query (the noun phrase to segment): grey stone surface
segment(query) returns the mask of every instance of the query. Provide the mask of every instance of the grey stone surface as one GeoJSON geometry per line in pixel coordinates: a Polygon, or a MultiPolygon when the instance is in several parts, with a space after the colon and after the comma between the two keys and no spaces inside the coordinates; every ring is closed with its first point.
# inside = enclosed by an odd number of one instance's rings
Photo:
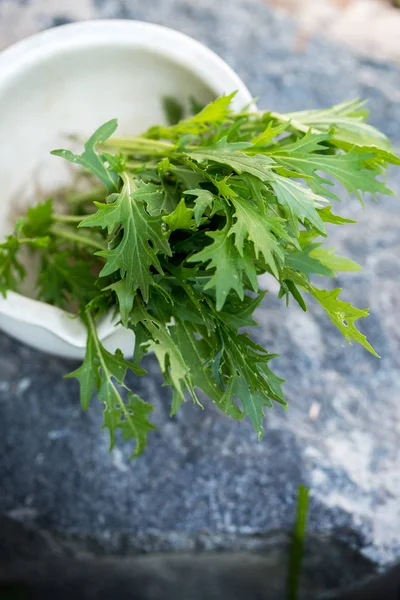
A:
{"type": "MultiPolygon", "coordinates": [[[[30,600],[64,599],[87,600],[108,600],[112,595],[121,600],[204,600],[220,599],[239,600],[284,600],[290,596],[287,592],[290,537],[284,534],[274,534],[251,536],[241,540],[235,535],[229,542],[229,552],[223,551],[221,541],[230,537],[201,534],[189,536],[196,545],[196,551],[167,553],[163,552],[143,556],[142,548],[135,536],[124,536],[115,532],[111,543],[98,536],[83,536],[36,530],[0,516],[0,597],[30,600]],[[199,553],[203,543],[208,539],[207,546],[212,539],[213,552],[199,553]]],[[[317,534],[307,536],[299,585],[298,600],[398,600],[400,589],[400,564],[383,574],[376,573],[373,564],[358,552],[331,537],[317,534]],[[326,591],[327,587],[335,587],[336,591],[326,591]]]]}
{"type": "MultiPolygon", "coordinates": [[[[158,431],[151,435],[147,453],[133,464],[127,461],[129,449],[122,446],[109,455],[107,435],[100,431],[100,407],[94,403],[86,415],[80,410],[76,383],[61,377],[76,365],[32,351],[0,333],[0,510],[16,518],[61,531],[97,534],[111,538],[116,530],[143,540],[144,550],[156,549],[163,538],[180,551],[192,548],[191,534],[210,532],[209,549],[220,536],[261,535],[276,529],[289,530],[293,524],[296,489],[301,480],[312,487],[309,531],[331,532],[384,566],[400,556],[400,471],[399,467],[400,403],[399,347],[400,339],[400,304],[399,251],[400,211],[398,198],[383,198],[378,205],[369,200],[364,214],[355,200],[344,202],[339,212],[360,218],[359,226],[348,226],[333,234],[331,245],[361,263],[364,271],[343,276],[333,283],[346,285],[345,298],[361,307],[370,306],[371,316],[360,325],[382,357],[379,361],[357,347],[349,347],[314,305],[306,315],[294,306],[287,310],[277,299],[273,289],[258,312],[257,339],[281,356],[275,367],[287,378],[286,392],[290,407],[286,414],[275,408],[267,416],[264,441],[258,443],[249,423],[237,424],[207,405],[205,412],[188,403],[174,419],[169,420],[169,391],[162,386],[153,357],[145,363],[152,377],[133,381],[138,392],[155,403],[158,431]]],[[[356,96],[369,99],[373,121],[400,145],[400,69],[359,57],[319,38],[312,41],[304,53],[295,53],[295,27],[257,0],[231,0],[228,7],[213,0],[156,0],[146,3],[135,0],[103,0],[62,3],[57,1],[28,1],[24,7],[0,2],[0,41],[2,46],[34,30],[77,18],[96,17],[139,18],[175,27],[204,42],[226,59],[246,82],[261,106],[283,111],[323,106],[356,96]]],[[[398,195],[400,188],[399,173],[392,173],[391,185],[398,195]]]]}
{"type": "MultiPolygon", "coordinates": [[[[288,559],[291,545],[289,535],[276,533],[244,537],[209,534],[191,534],[185,536],[185,553],[171,540],[157,538],[157,553],[143,557],[143,538],[115,533],[107,541],[101,535],[87,536],[44,532],[30,528],[3,517],[0,522],[0,598],[5,584],[15,582],[37,590],[40,600],[73,597],[77,600],[89,598],[110,598],[112,589],[118,600],[128,598],[144,600],[210,599],[249,600],[284,600],[288,577],[288,559]],[[166,553],[168,542],[172,544],[175,553],[166,553]],[[199,552],[208,547],[212,552],[199,552]]],[[[377,576],[372,563],[345,544],[324,535],[309,535],[305,549],[300,583],[301,593],[299,600],[315,600],[325,594],[326,587],[343,587],[377,576]],[[343,571],[344,561],[349,566],[343,571]]],[[[387,594],[384,600],[395,600],[396,596],[387,594]]],[[[33,600],[37,596],[29,595],[25,600],[33,600]]]]}

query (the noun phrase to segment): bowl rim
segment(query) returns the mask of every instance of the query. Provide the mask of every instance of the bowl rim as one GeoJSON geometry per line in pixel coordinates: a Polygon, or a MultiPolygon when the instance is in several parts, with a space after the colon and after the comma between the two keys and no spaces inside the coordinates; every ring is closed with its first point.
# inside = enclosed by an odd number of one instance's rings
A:
{"type": "MultiPolygon", "coordinates": [[[[233,105],[239,108],[253,103],[253,99],[245,84],[230,66],[212,50],[188,35],[165,26],[143,21],[110,19],[100,19],[70,23],[42,31],[18,42],[0,52],[0,94],[13,80],[31,67],[52,56],[76,49],[100,45],[122,46],[136,48],[140,47],[153,53],[161,55],[198,76],[217,96],[237,90],[233,105]]],[[[71,328],[71,317],[75,316],[62,309],[17,293],[9,291],[6,298],[0,298],[0,314],[23,323],[40,327],[50,332],[76,348],[84,348],[86,341],[86,329],[83,323],[75,323],[71,328]]],[[[99,326],[99,336],[103,341],[114,333],[118,319],[111,312],[99,326]]]]}

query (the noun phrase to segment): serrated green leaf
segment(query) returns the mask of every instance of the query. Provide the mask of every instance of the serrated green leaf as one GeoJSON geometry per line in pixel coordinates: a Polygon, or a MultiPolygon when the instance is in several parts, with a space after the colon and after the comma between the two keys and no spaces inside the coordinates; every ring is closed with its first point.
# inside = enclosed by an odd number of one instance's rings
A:
{"type": "Polygon", "coordinates": [[[380,174],[380,170],[374,170],[365,167],[365,162],[374,155],[370,154],[364,154],[354,151],[339,154],[327,155],[312,153],[307,154],[302,150],[287,149],[283,147],[283,151],[274,153],[274,159],[279,163],[295,171],[300,175],[305,175],[310,178],[308,182],[316,193],[325,193],[334,198],[336,196],[325,189],[323,185],[330,182],[318,175],[317,171],[324,172],[341,183],[347,191],[360,197],[360,192],[391,194],[391,192],[384,183],[375,178],[380,174]]]}
{"type": "Polygon", "coordinates": [[[322,290],[310,284],[307,278],[302,274],[297,272],[290,268],[285,267],[282,272],[282,276],[285,280],[289,280],[300,286],[308,292],[319,302],[326,312],[332,322],[339,330],[350,344],[353,340],[360,344],[367,350],[376,356],[379,357],[364,335],[359,332],[354,323],[360,318],[368,317],[368,309],[359,309],[346,302],[341,300],[338,296],[342,290],[339,287],[331,291],[326,290],[322,290]]]}
{"type": "Polygon", "coordinates": [[[259,439],[263,437],[263,429],[262,424],[265,415],[264,411],[266,407],[273,407],[272,400],[282,403],[282,391],[277,377],[271,377],[268,369],[263,369],[272,357],[262,347],[251,341],[246,334],[239,334],[224,327],[220,332],[221,339],[223,344],[223,357],[230,369],[231,392],[240,400],[245,415],[249,416],[259,439]]]}
{"type": "Polygon", "coordinates": [[[276,195],[278,202],[282,207],[290,223],[295,234],[299,235],[299,222],[304,224],[308,222],[314,226],[320,233],[325,234],[325,226],[317,210],[322,206],[324,199],[316,194],[309,188],[293,180],[275,174],[271,180],[270,184],[276,195]]]}
{"type": "Polygon", "coordinates": [[[185,399],[184,394],[187,389],[194,402],[200,404],[195,393],[189,366],[186,362],[186,358],[182,354],[166,326],[162,325],[143,310],[139,314],[139,319],[144,323],[150,334],[151,338],[147,344],[148,350],[153,351],[159,363],[162,372],[166,380],[180,397],[183,402],[185,399]]]}
{"type": "Polygon", "coordinates": [[[167,241],[162,232],[162,222],[160,217],[150,215],[146,212],[143,201],[135,199],[135,193],[129,194],[129,188],[125,185],[123,189],[115,201],[110,204],[104,204],[96,203],[98,210],[93,216],[89,216],[80,223],[80,227],[89,227],[98,226],[113,231],[116,226],[120,226],[122,230],[122,238],[120,239],[121,232],[118,231],[115,245],[112,249],[101,251],[95,254],[106,259],[106,263],[99,276],[106,276],[118,271],[123,279],[127,280],[128,288],[133,291],[139,288],[146,302],[149,296],[149,288],[153,279],[151,272],[151,266],[162,274],[162,269],[157,254],[171,255],[171,250],[167,241]]]}
{"type": "Polygon", "coordinates": [[[354,341],[360,344],[367,350],[374,355],[379,357],[364,335],[359,332],[354,323],[360,318],[368,317],[368,309],[361,310],[344,301],[337,298],[342,290],[338,288],[331,291],[321,290],[312,285],[308,290],[321,305],[327,313],[330,319],[343,335],[348,342],[354,341]]]}
{"type": "Polygon", "coordinates": [[[77,155],[68,150],[61,149],[52,151],[51,154],[61,157],[70,162],[81,165],[93,173],[106,187],[109,193],[118,191],[119,177],[117,173],[109,169],[104,164],[108,162],[100,154],[96,152],[96,145],[103,143],[116,131],[118,123],[116,119],[112,119],[97,129],[85,144],[84,151],[81,155],[77,155]]]}
{"type": "Polygon", "coordinates": [[[233,394],[239,398],[243,408],[245,415],[249,416],[255,431],[259,440],[263,439],[264,432],[263,425],[263,421],[265,417],[265,407],[272,408],[273,405],[269,398],[259,390],[252,391],[244,377],[240,376],[241,377],[234,377],[232,390],[233,394]]]}
{"type": "Polygon", "coordinates": [[[184,192],[185,195],[196,196],[196,200],[194,202],[195,206],[193,212],[193,216],[194,216],[197,227],[199,227],[203,216],[206,210],[212,206],[215,200],[215,195],[211,192],[204,189],[199,188],[197,189],[189,189],[184,192]]]}
{"type": "Polygon", "coordinates": [[[117,422],[117,426],[121,429],[123,437],[125,441],[135,440],[136,444],[133,452],[130,457],[132,459],[140,455],[147,448],[147,435],[157,427],[149,421],[149,415],[153,410],[153,406],[144,401],[137,395],[129,392],[127,402],[125,403],[126,411],[122,418],[117,422]]]}
{"type": "Polygon", "coordinates": [[[230,113],[229,106],[236,92],[226,96],[222,96],[208,104],[198,112],[189,118],[183,120],[169,127],[156,126],[151,128],[148,133],[152,135],[155,134],[158,136],[169,139],[174,139],[191,134],[198,134],[206,130],[211,126],[218,124],[226,120],[230,113]]]}
{"type": "Polygon", "coordinates": [[[194,213],[193,209],[187,207],[183,198],[175,209],[175,210],[166,216],[162,217],[163,221],[168,225],[170,231],[172,232],[176,230],[190,230],[195,229],[196,223],[193,217],[194,213]]]}
{"type": "Polygon", "coordinates": [[[321,218],[323,222],[327,222],[332,223],[338,225],[343,225],[349,223],[356,223],[357,221],[339,216],[332,213],[332,209],[331,206],[327,206],[321,209],[318,209],[318,213],[321,218]]]}
{"type": "Polygon", "coordinates": [[[200,112],[196,112],[196,114],[187,121],[186,121],[184,125],[195,123],[213,123],[223,121],[229,113],[229,107],[233,98],[236,94],[236,91],[228,95],[221,96],[204,107],[200,112]]]}
{"type": "MultiPolygon", "coordinates": [[[[372,168],[385,168],[389,164],[396,165],[400,165],[400,157],[393,152],[388,149],[384,149],[377,147],[372,144],[367,146],[358,146],[353,150],[359,153],[365,155],[370,155],[366,160],[365,158],[365,163],[372,168]]],[[[342,143],[339,147],[349,152],[352,148],[350,144],[346,144],[342,143]]]]}
{"type": "Polygon", "coordinates": [[[269,144],[273,139],[281,134],[287,130],[289,126],[289,123],[279,123],[278,125],[274,125],[272,121],[269,121],[264,131],[252,139],[253,146],[263,146],[269,144]]]}
{"type": "Polygon", "coordinates": [[[50,197],[47,201],[35,205],[28,209],[24,217],[19,219],[17,223],[17,230],[19,235],[28,238],[47,237],[49,233],[49,229],[53,222],[53,201],[50,197]]]}
{"type": "Polygon", "coordinates": [[[278,115],[274,113],[275,117],[281,120],[288,121],[292,127],[306,133],[311,127],[313,131],[327,132],[326,133],[332,132],[333,139],[353,145],[362,146],[375,146],[382,149],[390,151],[390,143],[387,137],[377,129],[364,122],[369,113],[364,108],[364,103],[359,102],[358,99],[342,103],[326,109],[295,112],[282,115],[278,115]]]}
{"type": "Polygon", "coordinates": [[[44,302],[64,308],[73,301],[78,303],[80,309],[84,308],[90,301],[98,295],[99,290],[96,284],[96,280],[92,274],[93,265],[88,256],[77,258],[70,250],[53,254],[43,254],[41,261],[41,269],[37,280],[38,288],[38,298],[44,302]]]}
{"type": "Polygon", "coordinates": [[[124,327],[128,327],[129,317],[132,310],[135,296],[135,294],[129,286],[127,279],[118,281],[103,289],[108,290],[113,290],[117,296],[118,302],[119,311],[122,323],[124,327]]]}
{"type": "Polygon", "coordinates": [[[207,343],[203,340],[196,337],[197,331],[195,326],[188,322],[178,321],[176,325],[171,330],[171,334],[176,344],[180,351],[181,355],[185,357],[185,361],[195,387],[200,388],[214,403],[218,404],[222,396],[221,390],[219,390],[215,380],[212,375],[211,370],[206,364],[209,357],[210,349],[207,343]]]}
{"type": "Polygon", "coordinates": [[[285,380],[281,378],[273,372],[267,363],[259,363],[258,367],[262,374],[265,378],[270,389],[273,395],[274,400],[279,403],[285,408],[287,407],[287,402],[286,402],[282,388],[282,384],[285,383],[285,380]]]}
{"type": "Polygon", "coordinates": [[[228,300],[224,310],[221,310],[218,317],[231,328],[237,330],[244,327],[248,327],[257,326],[257,322],[254,320],[253,313],[260,304],[265,296],[267,292],[260,292],[255,297],[245,296],[242,302],[231,296],[228,300]]]}
{"type": "MultiPolygon", "coordinates": [[[[283,153],[290,156],[294,155],[300,155],[320,152],[325,152],[327,148],[325,143],[331,141],[332,137],[330,133],[325,133],[319,134],[308,130],[305,135],[297,138],[296,140],[288,142],[286,140],[281,144],[271,149],[272,156],[274,157],[283,153]]],[[[287,128],[290,123],[286,123],[287,128]]]]}
{"type": "Polygon", "coordinates": [[[266,183],[270,178],[270,173],[275,163],[270,157],[261,154],[251,155],[247,155],[240,151],[232,144],[227,143],[219,147],[202,149],[189,152],[188,156],[197,162],[201,163],[206,162],[216,163],[228,166],[235,172],[239,174],[247,173],[256,177],[266,183]]]}
{"type": "Polygon", "coordinates": [[[330,248],[317,247],[311,250],[309,254],[311,258],[315,259],[330,270],[335,271],[348,271],[352,272],[361,270],[362,267],[352,260],[348,258],[341,256],[335,254],[335,250],[330,248]]]}
{"type": "Polygon", "coordinates": [[[228,231],[224,231],[208,232],[208,236],[214,241],[210,245],[194,255],[188,258],[188,262],[198,262],[209,263],[207,269],[215,269],[215,271],[206,285],[204,289],[216,288],[216,306],[218,311],[221,310],[230,291],[233,289],[242,300],[244,296],[243,271],[250,275],[253,281],[256,277],[254,268],[248,255],[241,256],[235,246],[233,240],[228,231]]]}
{"type": "Polygon", "coordinates": [[[170,171],[175,177],[177,181],[181,183],[185,187],[189,189],[194,188],[198,188],[201,184],[206,182],[207,180],[200,171],[198,172],[192,169],[179,166],[171,165],[170,171]]]}
{"type": "Polygon", "coordinates": [[[288,252],[285,258],[285,264],[289,267],[295,270],[303,273],[307,276],[314,274],[332,277],[335,275],[333,269],[318,259],[318,257],[313,254],[313,250],[315,250],[315,244],[310,244],[301,250],[288,252]]]}
{"type": "Polygon", "coordinates": [[[98,360],[96,354],[96,348],[93,337],[92,335],[88,334],[85,356],[82,364],[79,368],[64,376],[66,379],[71,378],[75,378],[79,381],[80,387],[80,402],[83,410],[86,411],[88,408],[91,400],[95,391],[98,386],[98,360]]]}
{"type": "Polygon", "coordinates": [[[143,201],[146,205],[147,211],[150,215],[155,216],[159,215],[163,212],[166,212],[165,203],[165,193],[162,187],[158,185],[152,183],[148,183],[140,182],[138,189],[134,192],[134,196],[136,200],[143,201]]]}
{"type": "Polygon", "coordinates": [[[116,430],[120,427],[126,440],[136,440],[136,447],[132,456],[136,456],[145,449],[147,433],[154,428],[143,415],[151,411],[152,407],[148,405],[138,412],[138,400],[132,398],[133,394],[129,393],[129,401],[126,405],[116,384],[123,385],[127,370],[131,370],[138,375],[144,375],[145,371],[133,363],[125,359],[119,349],[113,355],[105,349],[98,338],[94,320],[91,314],[87,312],[88,335],[86,355],[81,367],[65,377],[78,379],[80,387],[81,404],[85,410],[88,406],[92,395],[96,389],[99,399],[104,405],[104,427],[110,430],[110,449],[114,447],[116,430]]]}
{"type": "Polygon", "coordinates": [[[229,231],[229,235],[235,235],[235,244],[241,256],[243,256],[244,241],[247,239],[253,244],[256,259],[261,252],[267,266],[271,269],[272,273],[278,277],[278,270],[276,264],[276,259],[283,260],[284,255],[282,249],[274,235],[275,232],[287,239],[288,235],[282,226],[282,223],[277,219],[267,217],[259,212],[257,208],[237,197],[233,202],[235,209],[234,217],[236,222],[229,231]]]}

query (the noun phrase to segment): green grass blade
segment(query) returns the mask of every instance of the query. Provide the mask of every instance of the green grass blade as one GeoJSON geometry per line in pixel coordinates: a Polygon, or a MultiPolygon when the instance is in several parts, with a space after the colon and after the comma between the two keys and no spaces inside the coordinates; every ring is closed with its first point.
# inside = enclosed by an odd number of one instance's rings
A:
{"type": "Polygon", "coordinates": [[[307,522],[307,517],[309,505],[309,488],[300,483],[298,490],[296,521],[292,536],[292,542],[289,560],[288,582],[287,595],[288,600],[298,600],[300,576],[302,563],[307,522]]]}

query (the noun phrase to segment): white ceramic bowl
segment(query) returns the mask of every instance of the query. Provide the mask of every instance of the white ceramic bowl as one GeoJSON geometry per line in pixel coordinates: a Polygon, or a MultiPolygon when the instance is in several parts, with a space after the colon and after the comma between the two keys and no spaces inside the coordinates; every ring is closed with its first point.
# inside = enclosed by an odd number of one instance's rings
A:
{"type": "MultiPolygon", "coordinates": [[[[192,95],[201,102],[207,102],[221,94],[238,90],[233,107],[239,109],[252,100],[245,85],[223,60],[198,42],[178,32],[156,25],[133,21],[104,20],[78,23],[48,30],[16,44],[0,54],[0,162],[1,168],[0,239],[12,230],[12,215],[34,201],[40,191],[41,196],[68,182],[71,177],[71,166],[50,154],[51,149],[68,146],[67,134],[78,133],[88,137],[100,124],[114,117],[119,119],[118,135],[136,134],[154,124],[163,122],[162,97],[173,96],[185,102],[192,95]]],[[[0,328],[19,340],[43,351],[66,357],[81,358],[84,354],[86,331],[83,323],[62,310],[11,291],[5,299],[0,297],[0,328]]],[[[98,325],[99,336],[111,352],[119,346],[126,355],[133,354],[134,335],[115,323],[110,316],[98,325]]]]}

